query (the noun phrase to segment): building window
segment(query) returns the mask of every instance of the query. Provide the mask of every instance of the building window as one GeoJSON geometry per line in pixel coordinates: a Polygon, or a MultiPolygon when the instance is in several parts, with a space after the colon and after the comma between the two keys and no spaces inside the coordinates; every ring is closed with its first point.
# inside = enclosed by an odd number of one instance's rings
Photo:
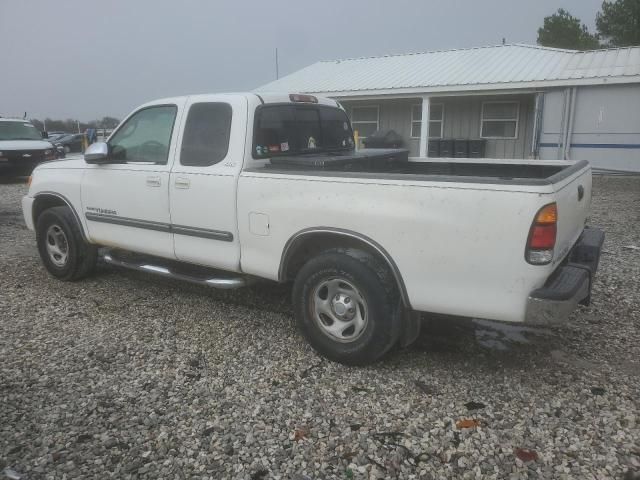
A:
{"type": "MultiPolygon", "coordinates": [[[[430,104],[429,121],[429,138],[442,138],[443,134],[444,106],[443,104],[430,104]]],[[[411,138],[420,138],[421,132],[422,108],[422,104],[412,105],[411,128],[411,138]]]]}
{"type": "Polygon", "coordinates": [[[366,138],[379,129],[379,106],[360,106],[351,108],[351,121],[353,132],[357,131],[360,139],[366,138]]]}
{"type": "Polygon", "coordinates": [[[481,138],[498,139],[513,139],[517,138],[518,130],[519,106],[519,102],[508,102],[483,102],[481,116],[481,129],[480,134],[481,138]]]}

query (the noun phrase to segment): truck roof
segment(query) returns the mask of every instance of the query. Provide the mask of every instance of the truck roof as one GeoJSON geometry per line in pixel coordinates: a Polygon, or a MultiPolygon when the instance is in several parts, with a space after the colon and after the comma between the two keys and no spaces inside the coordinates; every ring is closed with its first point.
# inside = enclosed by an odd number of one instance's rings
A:
{"type": "Polygon", "coordinates": [[[28,119],[14,118],[12,118],[0,117],[0,122],[12,122],[27,123],[31,123],[28,119]]]}
{"type": "Polygon", "coordinates": [[[251,93],[248,95],[256,95],[261,98],[264,103],[294,103],[291,98],[292,95],[298,95],[310,97],[317,99],[317,103],[322,105],[335,106],[339,106],[338,102],[330,98],[313,95],[304,94],[300,94],[295,92],[290,93],[264,92],[258,93],[251,93]]]}
{"type": "MultiPolygon", "coordinates": [[[[339,107],[339,103],[335,100],[325,97],[313,95],[295,93],[269,92],[261,92],[257,93],[249,92],[230,92],[228,93],[221,93],[199,94],[181,96],[157,99],[147,103],[145,105],[152,105],[156,104],[169,103],[188,98],[195,99],[201,96],[203,101],[206,101],[209,96],[214,95],[218,96],[243,97],[251,101],[256,101],[267,104],[276,103],[297,103],[290,98],[295,95],[299,95],[302,97],[309,97],[316,100],[308,103],[324,105],[335,107],[339,107]]],[[[303,99],[298,103],[307,103],[303,99]]]]}

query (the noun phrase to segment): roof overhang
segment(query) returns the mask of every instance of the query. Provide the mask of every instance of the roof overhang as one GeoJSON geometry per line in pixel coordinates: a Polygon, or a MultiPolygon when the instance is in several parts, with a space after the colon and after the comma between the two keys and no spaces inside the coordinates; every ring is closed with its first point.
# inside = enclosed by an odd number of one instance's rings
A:
{"type": "Polygon", "coordinates": [[[383,96],[387,98],[413,98],[423,96],[485,95],[490,92],[505,94],[532,93],[546,89],[564,87],[613,85],[630,84],[640,84],[640,75],[636,76],[629,76],[573,79],[562,80],[509,83],[472,84],[464,85],[402,88],[367,90],[339,91],[313,91],[303,92],[337,98],[364,99],[383,96]]]}

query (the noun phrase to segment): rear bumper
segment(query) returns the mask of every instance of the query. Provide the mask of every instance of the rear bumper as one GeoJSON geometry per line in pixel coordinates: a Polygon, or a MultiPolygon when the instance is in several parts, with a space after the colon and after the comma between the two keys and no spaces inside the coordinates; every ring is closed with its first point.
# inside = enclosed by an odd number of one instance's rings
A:
{"type": "Polygon", "coordinates": [[[586,227],[578,240],[567,257],[567,261],[558,268],[549,278],[543,287],[532,291],[528,299],[524,323],[539,325],[547,325],[560,323],[566,321],[569,315],[580,304],[588,305],[590,301],[591,289],[594,277],[598,267],[601,251],[604,240],[604,233],[599,229],[586,227]]]}

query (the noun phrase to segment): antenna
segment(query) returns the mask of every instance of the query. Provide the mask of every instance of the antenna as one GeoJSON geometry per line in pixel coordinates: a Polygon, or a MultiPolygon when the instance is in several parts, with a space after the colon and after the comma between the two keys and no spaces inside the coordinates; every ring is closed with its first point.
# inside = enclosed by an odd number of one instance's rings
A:
{"type": "Polygon", "coordinates": [[[275,61],[276,75],[276,79],[279,79],[279,74],[278,55],[278,49],[276,46],[275,51],[275,61]]]}
{"type": "Polygon", "coordinates": [[[506,39],[504,36],[502,39],[502,45],[505,45],[506,43],[506,39]]]}

